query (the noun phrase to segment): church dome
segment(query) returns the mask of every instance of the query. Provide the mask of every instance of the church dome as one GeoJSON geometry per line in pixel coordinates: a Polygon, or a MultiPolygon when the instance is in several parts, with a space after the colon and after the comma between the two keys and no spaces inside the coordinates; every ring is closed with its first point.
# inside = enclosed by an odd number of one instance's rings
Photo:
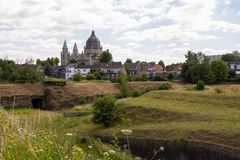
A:
{"type": "Polygon", "coordinates": [[[92,33],[90,37],[88,39],[86,43],[86,49],[100,49],[101,47],[99,39],[95,36],[95,32],[93,30],[92,33]]]}

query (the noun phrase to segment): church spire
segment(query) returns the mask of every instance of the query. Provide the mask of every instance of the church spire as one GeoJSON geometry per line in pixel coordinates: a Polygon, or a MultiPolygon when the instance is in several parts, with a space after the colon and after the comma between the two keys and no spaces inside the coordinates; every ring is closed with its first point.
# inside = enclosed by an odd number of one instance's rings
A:
{"type": "Polygon", "coordinates": [[[64,40],[63,49],[68,49],[67,43],[66,40],[64,40]]]}
{"type": "Polygon", "coordinates": [[[79,51],[78,50],[77,46],[76,42],[75,42],[73,50],[79,51]]]}

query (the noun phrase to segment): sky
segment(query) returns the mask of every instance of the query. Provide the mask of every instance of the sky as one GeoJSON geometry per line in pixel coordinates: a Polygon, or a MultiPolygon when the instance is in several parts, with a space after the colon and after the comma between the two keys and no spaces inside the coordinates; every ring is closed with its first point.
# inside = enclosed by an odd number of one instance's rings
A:
{"type": "Polygon", "coordinates": [[[84,49],[85,44],[91,33],[94,28],[96,36],[100,39],[103,50],[109,49],[113,56],[114,61],[120,61],[124,62],[128,57],[135,61],[140,60],[149,62],[162,60],[167,64],[182,62],[186,59],[184,56],[189,49],[196,52],[201,51],[207,55],[219,54],[223,54],[240,48],[240,0],[0,0],[0,58],[4,58],[13,59],[19,63],[23,62],[25,58],[42,59],[49,57],[60,57],[60,54],[64,40],[67,40],[69,50],[71,53],[75,41],[80,52],[84,49]]]}

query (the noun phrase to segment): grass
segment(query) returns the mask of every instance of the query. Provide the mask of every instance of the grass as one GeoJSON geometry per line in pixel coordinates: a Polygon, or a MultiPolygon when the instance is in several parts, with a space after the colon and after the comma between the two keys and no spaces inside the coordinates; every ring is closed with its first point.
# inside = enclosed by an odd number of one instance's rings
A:
{"type": "MultiPolygon", "coordinates": [[[[130,129],[134,131],[131,136],[141,138],[166,139],[177,140],[182,139],[192,141],[203,142],[220,146],[239,152],[240,152],[240,85],[226,85],[206,86],[205,91],[200,91],[192,90],[190,85],[185,86],[175,85],[172,90],[166,91],[152,91],[139,97],[122,99],[117,102],[118,108],[118,114],[122,117],[121,121],[108,128],[93,123],[91,114],[80,117],[63,117],[62,112],[51,112],[25,109],[16,110],[13,112],[10,110],[4,111],[4,115],[7,114],[8,123],[4,122],[5,117],[0,117],[0,129],[9,124],[10,129],[4,135],[13,135],[14,139],[10,139],[19,147],[21,146],[19,140],[20,135],[17,129],[23,128],[27,133],[42,137],[46,137],[56,144],[64,148],[60,152],[57,147],[45,145],[46,141],[41,141],[34,138],[30,141],[26,139],[27,144],[38,145],[37,141],[41,142],[42,147],[48,148],[58,151],[62,157],[67,156],[72,158],[74,150],[78,152],[80,147],[84,156],[91,155],[86,159],[104,159],[103,153],[112,148],[99,143],[91,141],[86,144],[80,144],[75,141],[77,137],[83,137],[95,134],[124,136],[121,132],[122,129],[130,129]],[[88,145],[92,145],[94,149],[88,148],[88,145]],[[51,137],[51,135],[56,135],[57,138],[51,137]],[[66,136],[70,132],[72,136],[66,136]],[[18,125],[13,125],[16,121],[18,125]],[[40,131],[44,132],[42,136],[40,131]],[[66,138],[69,143],[66,144],[66,138]]],[[[65,112],[82,112],[91,113],[91,103],[89,104],[62,111],[65,112]]],[[[15,151],[7,150],[14,155],[21,156],[29,155],[28,152],[23,155],[15,151]]],[[[122,152],[118,152],[119,156],[117,159],[124,158],[122,152]]],[[[42,153],[48,153],[54,158],[54,153],[52,156],[47,149],[42,153]]],[[[0,137],[4,137],[2,133],[0,137]]],[[[13,144],[8,145],[13,147],[13,144]]]]}
{"type": "MultiPolygon", "coordinates": [[[[118,106],[118,115],[122,115],[122,120],[109,128],[105,128],[99,125],[93,124],[91,120],[92,116],[90,115],[79,118],[75,117],[67,119],[62,119],[60,123],[66,127],[72,124],[68,129],[69,130],[77,132],[80,134],[98,134],[123,136],[120,130],[128,128],[133,130],[132,136],[142,138],[169,139],[175,140],[181,138],[191,141],[196,141],[219,145],[239,152],[240,150],[240,92],[235,92],[240,90],[240,86],[236,85],[220,85],[216,86],[208,86],[204,91],[186,90],[186,86],[168,91],[152,91],[140,97],[122,99],[117,102],[118,106]],[[222,92],[215,91],[220,89],[222,92]]],[[[81,110],[80,106],[77,110],[81,110]]]]}

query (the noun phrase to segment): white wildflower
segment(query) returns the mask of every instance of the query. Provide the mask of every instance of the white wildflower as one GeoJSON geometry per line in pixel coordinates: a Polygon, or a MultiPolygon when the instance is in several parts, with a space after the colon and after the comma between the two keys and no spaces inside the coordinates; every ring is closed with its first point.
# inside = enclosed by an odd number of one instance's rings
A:
{"type": "Polygon", "coordinates": [[[164,151],[164,147],[162,145],[160,148],[160,151],[164,151]]]}
{"type": "Polygon", "coordinates": [[[90,145],[87,147],[91,149],[94,147],[90,145]]]}
{"type": "Polygon", "coordinates": [[[71,133],[66,133],[66,136],[73,136],[73,134],[71,133]]]}
{"type": "Polygon", "coordinates": [[[110,154],[114,154],[116,152],[114,150],[110,150],[108,151],[110,154]]]}
{"type": "Polygon", "coordinates": [[[132,130],[128,129],[122,129],[121,132],[125,135],[130,135],[132,132],[132,130]]]}

